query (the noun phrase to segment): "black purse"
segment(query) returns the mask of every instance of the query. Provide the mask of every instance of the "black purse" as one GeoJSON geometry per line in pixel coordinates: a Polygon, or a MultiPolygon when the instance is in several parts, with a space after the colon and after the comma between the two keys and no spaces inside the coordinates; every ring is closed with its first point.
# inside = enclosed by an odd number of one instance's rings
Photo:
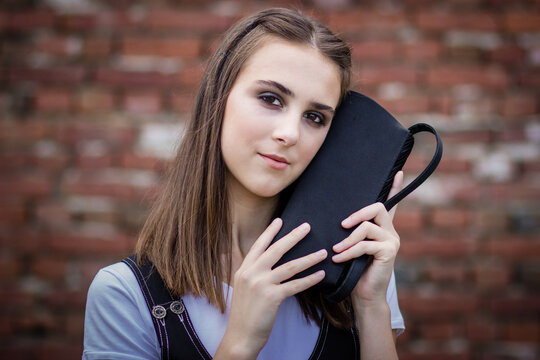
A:
{"type": "Polygon", "coordinates": [[[298,274],[292,278],[302,277],[323,269],[327,275],[315,288],[323,293],[326,299],[338,303],[349,295],[371,259],[366,255],[344,263],[335,263],[330,259],[334,252],[331,247],[345,238],[355,229],[344,229],[341,225],[341,221],[354,212],[372,203],[381,202],[389,210],[426,180],[436,168],[442,156],[442,143],[436,131],[429,125],[422,123],[416,124],[406,129],[382,107],[369,97],[356,92],[350,91],[337,110],[328,134],[321,148],[301,176],[291,186],[289,194],[280,216],[283,220],[283,226],[272,242],[276,241],[304,222],[311,224],[311,232],[283,256],[275,267],[323,248],[327,250],[329,255],[324,261],[298,274]],[[426,131],[435,135],[437,144],[435,153],[431,161],[420,175],[393,197],[387,200],[395,174],[402,168],[414,145],[414,134],[426,131]]]}

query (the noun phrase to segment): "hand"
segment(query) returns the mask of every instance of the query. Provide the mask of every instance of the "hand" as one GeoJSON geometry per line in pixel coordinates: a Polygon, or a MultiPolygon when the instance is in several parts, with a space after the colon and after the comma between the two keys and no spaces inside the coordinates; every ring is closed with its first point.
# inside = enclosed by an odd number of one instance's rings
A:
{"type": "MultiPolygon", "coordinates": [[[[390,280],[395,260],[400,244],[400,239],[392,223],[396,208],[396,206],[388,212],[382,203],[375,203],[355,212],[342,222],[342,227],[351,228],[360,224],[348,237],[333,247],[337,254],[332,257],[333,262],[344,262],[366,254],[373,256],[373,261],[361,277],[352,292],[353,305],[367,306],[385,301],[387,288],[390,280]]],[[[401,188],[403,180],[403,172],[399,170],[394,179],[389,198],[398,192],[401,188]]]]}
{"type": "Polygon", "coordinates": [[[274,269],[271,268],[285,253],[309,233],[311,227],[306,223],[301,225],[269,247],[267,247],[279,231],[282,225],[281,219],[275,219],[255,242],[245,257],[240,267],[234,275],[230,317],[224,337],[215,355],[228,354],[223,357],[242,358],[255,358],[266,342],[270,334],[278,308],[284,299],[309,288],[322,280],[325,275],[322,270],[308,276],[282,283],[286,280],[326,258],[327,253],[324,249],[286,263],[274,269]]]}

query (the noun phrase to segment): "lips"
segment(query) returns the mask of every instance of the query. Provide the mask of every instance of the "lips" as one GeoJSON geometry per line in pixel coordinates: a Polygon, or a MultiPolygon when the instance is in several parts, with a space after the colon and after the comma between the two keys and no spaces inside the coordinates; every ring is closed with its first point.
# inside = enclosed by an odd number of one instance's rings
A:
{"type": "Polygon", "coordinates": [[[265,154],[259,153],[259,154],[265,161],[269,166],[275,169],[281,170],[285,168],[289,165],[289,163],[286,158],[273,154],[265,154]]]}

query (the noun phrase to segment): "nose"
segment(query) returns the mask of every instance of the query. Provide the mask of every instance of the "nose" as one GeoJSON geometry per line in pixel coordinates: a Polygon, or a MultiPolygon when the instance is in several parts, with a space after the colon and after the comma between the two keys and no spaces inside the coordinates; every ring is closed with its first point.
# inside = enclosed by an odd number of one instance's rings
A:
{"type": "Polygon", "coordinates": [[[296,144],[298,140],[300,132],[300,115],[289,114],[288,116],[284,116],[277,122],[272,134],[272,138],[276,141],[280,143],[285,146],[291,146],[296,144]]]}

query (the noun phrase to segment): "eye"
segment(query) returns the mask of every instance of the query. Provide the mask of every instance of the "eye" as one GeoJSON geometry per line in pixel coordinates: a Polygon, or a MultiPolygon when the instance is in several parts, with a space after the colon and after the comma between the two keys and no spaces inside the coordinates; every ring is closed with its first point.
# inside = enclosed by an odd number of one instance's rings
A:
{"type": "Polygon", "coordinates": [[[279,97],[276,95],[272,93],[264,93],[260,95],[259,94],[259,99],[263,101],[265,103],[269,105],[276,106],[282,106],[282,103],[279,97]]]}
{"type": "Polygon", "coordinates": [[[326,120],[324,115],[320,113],[316,112],[308,112],[304,114],[304,118],[305,118],[312,122],[315,126],[319,126],[321,127],[326,125],[326,120]]]}

